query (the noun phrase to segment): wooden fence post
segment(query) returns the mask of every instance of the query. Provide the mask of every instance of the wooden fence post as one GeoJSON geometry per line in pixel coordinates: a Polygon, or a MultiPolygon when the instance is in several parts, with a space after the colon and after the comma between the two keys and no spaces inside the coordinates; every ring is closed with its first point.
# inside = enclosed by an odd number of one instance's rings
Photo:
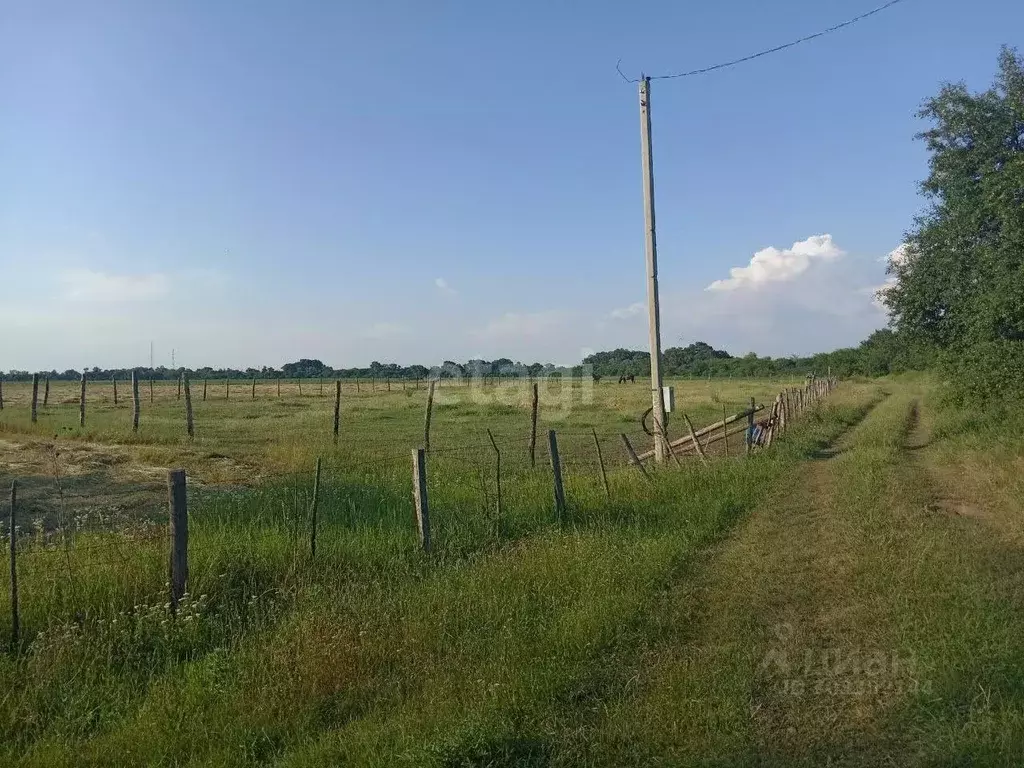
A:
{"type": "Polygon", "coordinates": [[[599,465],[603,486],[606,494],[606,498],[610,499],[610,492],[609,485],[604,463],[600,442],[596,433],[596,429],[592,428],[592,433],[595,445],[599,465]]]}
{"type": "Polygon", "coordinates": [[[177,379],[177,399],[180,400],[182,391],[182,372],[179,372],[179,375],[177,379]]]}
{"type": "Polygon", "coordinates": [[[301,378],[297,378],[298,392],[298,394],[301,398],[302,394],[301,378]]]}
{"type": "Polygon", "coordinates": [[[154,388],[153,379],[150,375],[149,382],[149,387],[150,399],[152,405],[154,402],[154,388]]]}
{"type": "Polygon", "coordinates": [[[10,509],[9,520],[10,542],[9,547],[10,569],[10,589],[12,622],[11,641],[11,650],[16,651],[20,643],[19,595],[18,590],[16,557],[17,549],[17,537],[16,533],[17,523],[16,505],[17,501],[17,486],[16,481],[12,481],[10,489],[10,509]]]}
{"type": "Polygon", "coordinates": [[[419,537],[422,549],[426,552],[431,552],[431,540],[426,477],[425,451],[422,447],[412,451],[413,467],[413,490],[415,510],[419,537]]]}
{"type": "Polygon", "coordinates": [[[170,598],[172,614],[176,614],[178,603],[185,592],[188,579],[188,522],[186,480],[185,469],[169,470],[168,477],[170,553],[170,598]]]}
{"type": "Polygon", "coordinates": [[[281,379],[277,378],[276,382],[277,392],[277,397],[280,398],[281,394],[281,379]]]}
{"type": "Polygon", "coordinates": [[[529,448],[529,452],[531,467],[535,467],[535,456],[537,433],[537,426],[539,406],[539,398],[538,385],[535,381],[532,385],[531,425],[529,448]]]}
{"type": "Polygon", "coordinates": [[[430,431],[435,385],[435,381],[431,380],[429,386],[428,393],[425,416],[424,439],[424,449],[429,451],[430,447],[430,431]]]}
{"type": "Polygon", "coordinates": [[[252,382],[252,386],[251,397],[254,402],[256,398],[256,387],[257,379],[253,376],[252,382]]]}
{"type": "Polygon", "coordinates": [[[133,370],[131,379],[132,385],[133,409],[133,433],[137,433],[139,428],[140,408],[140,401],[138,375],[137,371],[133,370]]]}
{"type": "Polygon", "coordinates": [[[704,465],[708,465],[708,460],[703,447],[696,435],[691,421],[687,415],[683,413],[683,417],[688,428],[691,440],[694,445],[699,457],[704,465]]]}
{"type": "Polygon", "coordinates": [[[389,376],[386,380],[387,390],[389,393],[391,390],[391,380],[389,376]]]}
{"type": "Polygon", "coordinates": [[[496,507],[494,527],[495,527],[495,535],[497,535],[502,514],[501,472],[501,454],[492,433],[490,429],[487,429],[487,433],[496,455],[496,507]]]}
{"type": "Polygon", "coordinates": [[[339,437],[340,416],[341,394],[341,382],[339,378],[336,382],[336,392],[334,408],[333,425],[333,439],[335,444],[337,444],[339,437]]]}
{"type": "Polygon", "coordinates": [[[202,400],[205,402],[207,399],[208,379],[204,378],[203,383],[203,389],[202,400]]]}
{"type": "Polygon", "coordinates": [[[751,397],[750,400],[750,407],[747,420],[747,431],[745,437],[745,454],[749,456],[752,449],[754,434],[754,416],[756,405],[755,398],[751,397]]]}
{"type": "Polygon", "coordinates": [[[86,416],[86,385],[87,379],[86,372],[83,370],[81,377],[80,392],[80,427],[84,429],[86,416]]]}
{"type": "Polygon", "coordinates": [[[360,381],[358,377],[356,377],[356,382],[357,394],[360,393],[360,381]]]}
{"type": "Polygon", "coordinates": [[[726,407],[723,403],[723,430],[724,452],[727,459],[729,456],[728,431],[728,425],[726,424],[727,414],[726,407]]]}
{"type": "Polygon", "coordinates": [[[31,423],[37,423],[37,402],[38,398],[39,374],[33,374],[32,383],[31,410],[31,423]]]}
{"type": "Polygon", "coordinates": [[[565,511],[565,500],[560,460],[558,450],[556,430],[549,430],[548,435],[550,461],[553,475],[555,506],[557,519],[561,522],[563,516],[565,511]]]}
{"type": "Polygon", "coordinates": [[[651,480],[650,476],[643,464],[639,459],[631,443],[625,433],[620,433],[620,437],[622,441],[628,457],[629,463],[637,468],[647,480],[651,480]]]}
{"type": "Polygon", "coordinates": [[[194,428],[193,413],[190,390],[190,384],[187,372],[183,372],[182,378],[184,389],[187,431],[190,439],[194,439],[194,428]]]}
{"type": "Polygon", "coordinates": [[[316,465],[313,490],[313,495],[311,507],[311,531],[310,546],[311,558],[315,558],[318,521],[318,501],[321,473],[321,466],[322,460],[319,456],[316,461],[316,465]]]}
{"type": "Polygon", "coordinates": [[[230,379],[226,377],[225,382],[225,399],[228,400],[230,399],[230,379]]]}
{"type": "Polygon", "coordinates": [[[115,376],[111,377],[113,392],[113,402],[114,406],[118,406],[118,396],[117,381],[115,376]]]}
{"type": "Polygon", "coordinates": [[[0,375],[0,410],[3,410],[4,406],[3,397],[3,379],[0,375]]]}
{"type": "Polygon", "coordinates": [[[46,376],[44,382],[44,389],[43,406],[47,408],[49,399],[50,389],[50,380],[48,376],[46,376]]]}

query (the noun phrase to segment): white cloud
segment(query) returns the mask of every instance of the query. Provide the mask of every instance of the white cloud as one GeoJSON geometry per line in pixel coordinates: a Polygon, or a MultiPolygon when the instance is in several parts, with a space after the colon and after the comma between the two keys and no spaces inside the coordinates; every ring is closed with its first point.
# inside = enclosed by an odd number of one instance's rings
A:
{"type": "Polygon", "coordinates": [[[635,302],[627,307],[614,309],[610,314],[611,319],[624,320],[640,315],[646,311],[647,307],[646,303],[642,302],[635,302]]]}
{"type": "Polygon", "coordinates": [[[803,241],[796,242],[788,249],[778,249],[774,247],[768,247],[757,252],[752,257],[748,266],[730,268],[730,278],[713,281],[705,290],[714,291],[727,291],[746,287],[755,288],[768,283],[790,281],[808,270],[814,261],[831,261],[844,255],[844,251],[838,248],[829,234],[811,236],[803,241]]]}
{"type": "Polygon", "coordinates": [[[170,292],[170,280],[163,273],[156,273],[140,275],[126,275],[110,274],[87,269],[69,269],[60,272],[57,277],[63,288],[63,298],[79,301],[110,302],[148,301],[164,297],[170,292]]]}
{"type": "MultiPolygon", "coordinates": [[[[886,276],[885,282],[866,290],[870,295],[875,306],[883,311],[887,311],[884,301],[884,295],[896,285],[897,279],[894,275],[886,276]]],[[[910,257],[910,251],[909,244],[903,243],[881,259],[888,267],[905,265],[910,257]]]]}
{"type": "Polygon", "coordinates": [[[906,264],[909,259],[911,254],[909,243],[903,243],[887,254],[882,260],[888,267],[889,265],[900,266],[906,264]]]}
{"type": "Polygon", "coordinates": [[[443,292],[453,295],[457,293],[455,289],[451,287],[447,280],[442,277],[438,277],[433,281],[436,287],[443,292]]]}

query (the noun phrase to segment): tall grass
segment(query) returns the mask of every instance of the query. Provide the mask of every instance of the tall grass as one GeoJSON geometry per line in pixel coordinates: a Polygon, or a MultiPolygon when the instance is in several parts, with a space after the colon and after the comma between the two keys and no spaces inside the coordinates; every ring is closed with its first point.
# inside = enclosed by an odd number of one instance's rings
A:
{"type": "MultiPolygon", "coordinates": [[[[612,470],[610,501],[593,472],[569,475],[569,512],[556,520],[548,469],[513,468],[505,481],[502,516],[497,520],[492,495],[483,495],[479,467],[460,455],[432,457],[429,474],[436,552],[429,557],[416,548],[408,466],[382,467],[372,473],[336,463],[322,485],[317,559],[308,555],[310,476],[287,476],[247,489],[194,488],[190,500],[190,593],[176,618],[166,601],[166,545],[159,538],[90,533],[69,547],[48,547],[22,557],[24,642],[17,653],[0,656],[0,755],[29,765],[130,764],[289,764],[517,765],[554,759],[564,747],[550,723],[586,716],[610,686],[626,684],[616,673],[640,652],[656,596],[712,541],[757,503],[765,491],[859,416],[874,396],[869,387],[841,393],[813,412],[770,451],[744,459],[661,471],[650,485],[634,470],[612,470]]],[[[2,602],[0,617],[9,617],[9,603],[2,602]]]]}

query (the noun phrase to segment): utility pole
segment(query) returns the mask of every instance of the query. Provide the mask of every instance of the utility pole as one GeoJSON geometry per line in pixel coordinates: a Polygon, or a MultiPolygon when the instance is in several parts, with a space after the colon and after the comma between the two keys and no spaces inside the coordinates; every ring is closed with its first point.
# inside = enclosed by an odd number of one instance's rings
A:
{"type": "Polygon", "coordinates": [[[655,423],[654,447],[656,461],[660,463],[667,460],[668,450],[666,435],[668,427],[662,390],[660,314],[657,267],[656,232],[655,219],[650,90],[652,81],[646,76],[639,81],[639,93],[641,120],[642,163],[645,218],[647,283],[648,297],[652,404],[655,423]]]}

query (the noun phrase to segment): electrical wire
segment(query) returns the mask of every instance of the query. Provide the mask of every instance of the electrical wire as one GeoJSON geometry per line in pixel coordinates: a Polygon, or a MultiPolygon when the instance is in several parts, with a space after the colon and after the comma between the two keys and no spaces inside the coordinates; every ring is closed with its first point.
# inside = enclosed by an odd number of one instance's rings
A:
{"type": "MultiPolygon", "coordinates": [[[[791,48],[798,45],[835,32],[882,12],[904,1],[905,0],[888,0],[890,1],[872,10],[817,32],[786,43],[739,58],[710,66],[682,72],[648,76],[652,80],[673,79],[689,77],[727,68],[791,48]]],[[[621,58],[615,67],[618,73],[627,83],[639,83],[642,78],[629,78],[621,71],[621,58]]]]}

